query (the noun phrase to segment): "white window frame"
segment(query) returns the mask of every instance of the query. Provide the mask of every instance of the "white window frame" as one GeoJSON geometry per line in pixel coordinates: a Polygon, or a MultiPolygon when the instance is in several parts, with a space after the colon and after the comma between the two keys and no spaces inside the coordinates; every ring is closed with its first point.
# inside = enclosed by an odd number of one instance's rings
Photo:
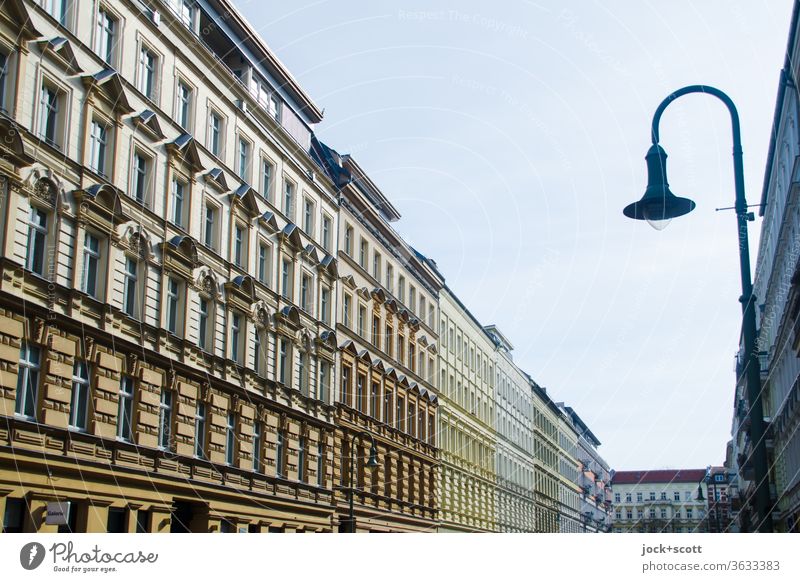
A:
{"type": "Polygon", "coordinates": [[[72,381],[72,392],[70,400],[70,404],[68,424],[69,428],[73,430],[86,431],[88,428],[90,401],[90,382],[91,372],[88,362],[83,360],[79,360],[74,363],[72,381]]]}

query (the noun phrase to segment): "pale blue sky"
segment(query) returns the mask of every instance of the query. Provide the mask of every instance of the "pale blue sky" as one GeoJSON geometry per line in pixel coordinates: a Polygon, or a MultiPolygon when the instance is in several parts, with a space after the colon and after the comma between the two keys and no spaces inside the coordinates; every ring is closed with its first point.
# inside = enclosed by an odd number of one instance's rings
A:
{"type": "MultiPolygon", "coordinates": [[[[735,99],[742,121],[748,201],[755,204],[760,198],[770,128],[791,13],[791,0],[618,1],[412,2],[345,2],[296,0],[282,3],[238,0],[237,5],[326,114],[316,131],[324,142],[355,157],[403,214],[396,228],[420,251],[435,259],[451,287],[483,324],[496,323],[515,345],[515,360],[555,398],[573,406],[603,443],[600,451],[615,469],[699,467],[722,462],[729,437],[734,383],[733,363],[741,319],[735,216],[713,208],[733,203],[730,126],[725,107],[708,96],[687,96],[671,105],[662,120],[661,141],[668,153],[672,191],[697,201],[697,210],[660,232],[623,217],[622,208],[642,195],[646,180],[644,160],[653,110],[668,93],[687,84],[702,83],[717,86],[735,99]]],[[[749,230],[755,254],[760,220],[749,230]]]]}

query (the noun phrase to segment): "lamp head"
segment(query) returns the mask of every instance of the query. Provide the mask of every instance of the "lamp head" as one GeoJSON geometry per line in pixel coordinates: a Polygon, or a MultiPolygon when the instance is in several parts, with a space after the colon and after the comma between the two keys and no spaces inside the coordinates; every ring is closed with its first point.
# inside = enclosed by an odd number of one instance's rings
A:
{"type": "Polygon", "coordinates": [[[697,495],[695,499],[697,501],[705,501],[705,500],[702,489],[702,484],[698,484],[698,490],[697,495]]]}
{"type": "Polygon", "coordinates": [[[648,174],[648,184],[644,195],[639,201],[626,206],[623,212],[627,217],[638,220],[646,220],[654,229],[661,230],[667,226],[672,218],[678,217],[688,213],[695,208],[695,203],[691,199],[677,197],[670,191],[666,176],[666,162],[667,154],[659,144],[653,144],[648,151],[646,158],[648,174]]]}
{"type": "Polygon", "coordinates": [[[376,446],[373,443],[370,447],[369,458],[366,464],[367,468],[373,469],[378,467],[377,452],[376,446]]]}

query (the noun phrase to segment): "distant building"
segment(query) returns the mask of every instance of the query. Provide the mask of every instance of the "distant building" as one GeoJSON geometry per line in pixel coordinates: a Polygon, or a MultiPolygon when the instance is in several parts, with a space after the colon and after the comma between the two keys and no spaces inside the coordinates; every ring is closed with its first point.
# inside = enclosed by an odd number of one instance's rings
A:
{"type": "Polygon", "coordinates": [[[712,533],[730,533],[731,519],[731,490],[735,475],[727,467],[711,467],[707,470],[706,481],[707,499],[706,524],[705,531],[712,533]]]}
{"type": "Polygon", "coordinates": [[[612,480],[614,513],[612,531],[616,533],[694,533],[706,531],[706,503],[707,495],[706,469],[681,470],[619,471],[615,473],[612,480]],[[698,496],[698,490],[702,491],[702,496],[698,496]]]}

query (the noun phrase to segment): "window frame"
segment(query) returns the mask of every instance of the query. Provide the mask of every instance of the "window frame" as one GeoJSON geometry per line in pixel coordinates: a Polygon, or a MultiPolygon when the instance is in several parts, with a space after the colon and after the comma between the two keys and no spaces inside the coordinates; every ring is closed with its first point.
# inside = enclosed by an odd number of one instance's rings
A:
{"type": "Polygon", "coordinates": [[[40,391],[42,360],[42,348],[27,341],[23,341],[20,350],[19,368],[15,398],[15,415],[30,420],[36,421],[38,410],[40,391]],[[35,359],[31,356],[35,353],[35,359]],[[30,415],[27,410],[32,411],[30,415]]]}

